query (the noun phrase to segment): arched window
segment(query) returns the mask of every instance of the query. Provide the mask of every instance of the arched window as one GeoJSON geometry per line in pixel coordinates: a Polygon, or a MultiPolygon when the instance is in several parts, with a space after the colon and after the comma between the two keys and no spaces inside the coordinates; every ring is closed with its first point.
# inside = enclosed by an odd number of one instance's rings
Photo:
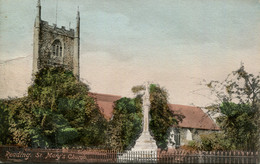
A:
{"type": "Polygon", "coordinates": [[[62,49],[63,49],[60,41],[59,40],[55,40],[52,45],[52,55],[55,56],[60,56],[61,58],[62,54],[62,49]]]}

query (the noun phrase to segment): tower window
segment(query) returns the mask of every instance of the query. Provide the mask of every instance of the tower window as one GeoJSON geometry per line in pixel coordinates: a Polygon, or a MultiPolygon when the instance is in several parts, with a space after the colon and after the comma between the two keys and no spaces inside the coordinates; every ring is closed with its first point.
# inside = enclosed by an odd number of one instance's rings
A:
{"type": "Polygon", "coordinates": [[[60,52],[60,56],[62,56],[62,47],[60,47],[60,51],[58,52],[60,52]]]}
{"type": "Polygon", "coordinates": [[[63,49],[60,41],[59,40],[55,40],[52,45],[52,55],[55,56],[60,56],[61,58],[62,54],[62,49],[63,49]]]}

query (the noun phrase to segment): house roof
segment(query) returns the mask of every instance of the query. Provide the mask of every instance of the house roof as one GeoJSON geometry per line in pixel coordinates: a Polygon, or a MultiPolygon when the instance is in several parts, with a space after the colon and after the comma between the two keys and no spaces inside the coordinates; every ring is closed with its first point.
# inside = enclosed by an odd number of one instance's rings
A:
{"type": "MultiPolygon", "coordinates": [[[[181,105],[173,104],[169,104],[169,108],[176,114],[180,115],[184,117],[182,121],[178,123],[178,127],[189,128],[203,129],[212,130],[219,130],[219,129],[212,119],[198,107],[181,105]]],[[[114,102],[122,98],[121,96],[105,94],[95,93],[89,93],[89,95],[95,98],[98,105],[105,118],[109,120],[112,117],[113,113],[114,106],[114,102]]]]}
{"type": "Polygon", "coordinates": [[[178,114],[184,116],[183,120],[178,124],[179,127],[190,128],[202,129],[213,130],[219,130],[219,128],[214,122],[208,114],[204,113],[202,109],[198,107],[192,106],[181,105],[173,104],[169,104],[169,108],[175,113],[173,114],[178,114]]]}

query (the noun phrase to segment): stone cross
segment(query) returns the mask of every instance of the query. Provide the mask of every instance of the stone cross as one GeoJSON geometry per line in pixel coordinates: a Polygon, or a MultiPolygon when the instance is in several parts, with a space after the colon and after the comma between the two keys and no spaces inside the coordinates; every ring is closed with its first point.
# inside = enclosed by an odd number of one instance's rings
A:
{"type": "Polygon", "coordinates": [[[149,96],[150,98],[149,93],[149,83],[147,83],[145,89],[146,87],[145,92],[143,98],[143,122],[144,120],[143,132],[148,132],[149,130],[149,113],[150,103],[149,96]]]}
{"type": "Polygon", "coordinates": [[[155,151],[156,153],[157,149],[157,146],[155,141],[151,135],[149,131],[149,111],[150,107],[149,92],[149,83],[146,83],[144,94],[142,97],[143,99],[143,130],[140,137],[136,140],[136,144],[135,145],[132,149],[132,151],[155,151]]]}

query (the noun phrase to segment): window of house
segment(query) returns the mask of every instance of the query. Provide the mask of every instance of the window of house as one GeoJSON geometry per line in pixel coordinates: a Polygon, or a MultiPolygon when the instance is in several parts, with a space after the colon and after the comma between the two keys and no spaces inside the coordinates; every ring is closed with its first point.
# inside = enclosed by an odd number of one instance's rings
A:
{"type": "Polygon", "coordinates": [[[181,143],[180,138],[180,134],[179,130],[176,130],[174,134],[174,138],[175,142],[177,148],[180,147],[181,143]]]}
{"type": "Polygon", "coordinates": [[[62,50],[63,50],[61,42],[59,40],[55,40],[52,45],[52,55],[55,56],[60,56],[61,58],[62,54],[62,50]]]}

